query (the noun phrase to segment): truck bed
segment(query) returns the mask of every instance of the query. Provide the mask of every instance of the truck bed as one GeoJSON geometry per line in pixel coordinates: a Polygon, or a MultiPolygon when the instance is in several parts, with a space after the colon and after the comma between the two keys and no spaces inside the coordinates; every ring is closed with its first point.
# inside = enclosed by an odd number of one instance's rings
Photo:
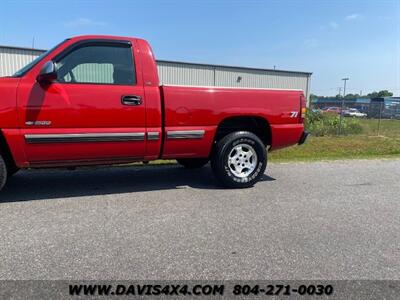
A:
{"type": "Polygon", "coordinates": [[[189,143],[177,140],[170,142],[166,140],[163,153],[165,158],[176,156],[177,149],[186,154],[191,153],[195,156],[207,156],[210,150],[215,133],[219,124],[226,119],[241,116],[258,117],[267,120],[273,137],[271,141],[271,149],[276,149],[295,144],[299,141],[304,129],[300,120],[301,98],[304,93],[300,90],[289,90],[250,88],[215,87],[209,86],[190,86],[164,85],[160,87],[162,92],[165,110],[164,121],[165,131],[186,130],[204,130],[204,138],[189,143]]]}

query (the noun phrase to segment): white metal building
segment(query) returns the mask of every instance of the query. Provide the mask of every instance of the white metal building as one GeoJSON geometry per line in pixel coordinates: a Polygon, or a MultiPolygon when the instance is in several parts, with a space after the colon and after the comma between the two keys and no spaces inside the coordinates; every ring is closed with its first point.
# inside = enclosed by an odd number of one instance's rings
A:
{"type": "Polygon", "coordinates": [[[17,47],[7,46],[0,46],[0,76],[7,76],[11,75],[45,51],[46,50],[33,49],[17,47]]]}
{"type": "MultiPolygon", "coordinates": [[[[301,89],[309,99],[311,73],[307,72],[267,69],[229,66],[205,64],[159,60],[157,61],[160,80],[161,84],[169,84],[207,86],[249,87],[258,88],[301,89]]],[[[0,76],[4,76],[11,75],[45,51],[45,50],[6,46],[0,46],[0,76]]]]}

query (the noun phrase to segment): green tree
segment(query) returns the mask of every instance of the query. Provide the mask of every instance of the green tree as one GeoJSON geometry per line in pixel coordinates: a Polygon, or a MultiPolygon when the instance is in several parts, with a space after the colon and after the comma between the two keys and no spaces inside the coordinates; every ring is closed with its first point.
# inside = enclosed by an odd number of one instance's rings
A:
{"type": "Polygon", "coordinates": [[[353,94],[349,93],[351,94],[346,94],[345,99],[350,99],[348,100],[360,98],[360,95],[358,94],[353,94]]]}
{"type": "Polygon", "coordinates": [[[385,97],[389,97],[393,96],[393,93],[388,91],[389,90],[382,90],[378,92],[375,91],[371,93],[370,93],[366,96],[370,98],[385,97]]]}
{"type": "Polygon", "coordinates": [[[312,101],[318,98],[320,98],[320,97],[316,95],[311,93],[310,96],[310,100],[312,101]]]}

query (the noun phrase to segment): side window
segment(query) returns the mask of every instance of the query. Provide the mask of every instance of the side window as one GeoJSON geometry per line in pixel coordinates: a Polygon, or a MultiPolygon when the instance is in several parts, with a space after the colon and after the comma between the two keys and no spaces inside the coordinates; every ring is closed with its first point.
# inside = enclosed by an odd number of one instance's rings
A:
{"type": "Polygon", "coordinates": [[[131,47],[126,45],[91,45],[89,44],[74,50],[56,62],[58,79],[59,82],[70,83],[83,83],[129,85],[134,85],[136,82],[135,69],[131,47]]]}

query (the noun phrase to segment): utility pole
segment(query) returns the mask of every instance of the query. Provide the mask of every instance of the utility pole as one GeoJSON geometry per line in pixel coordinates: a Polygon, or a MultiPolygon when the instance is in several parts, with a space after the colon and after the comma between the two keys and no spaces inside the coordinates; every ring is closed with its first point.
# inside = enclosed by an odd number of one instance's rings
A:
{"type": "Polygon", "coordinates": [[[338,93],[340,99],[342,88],[343,87],[338,87],[338,93]]]}
{"type": "Polygon", "coordinates": [[[349,81],[349,78],[345,78],[341,79],[344,81],[344,88],[343,97],[347,96],[346,95],[346,83],[348,79],[349,81]]]}
{"type": "Polygon", "coordinates": [[[339,135],[341,134],[342,130],[343,111],[344,109],[344,102],[346,94],[346,83],[348,79],[349,81],[349,78],[345,77],[347,78],[342,78],[342,79],[344,82],[344,88],[342,100],[341,105],[340,117],[339,124],[339,135]]]}

